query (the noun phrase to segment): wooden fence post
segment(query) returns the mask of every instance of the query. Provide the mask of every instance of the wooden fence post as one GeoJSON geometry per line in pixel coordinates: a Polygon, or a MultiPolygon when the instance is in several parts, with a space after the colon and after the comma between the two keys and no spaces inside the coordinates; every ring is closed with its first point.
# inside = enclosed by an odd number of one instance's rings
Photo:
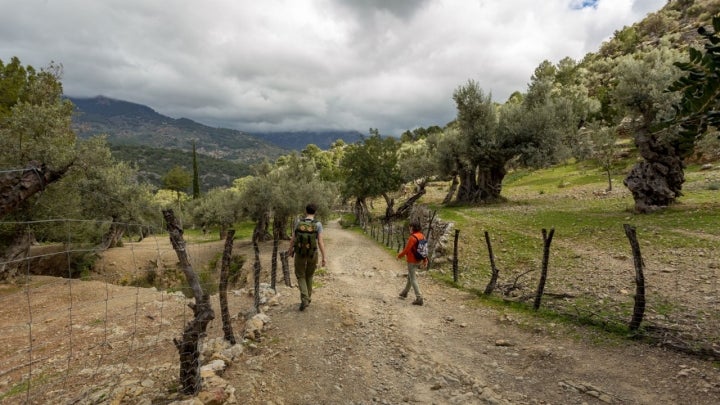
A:
{"type": "Polygon", "coordinates": [[[194,319],[185,326],[181,340],[172,339],[180,355],[180,376],[181,391],[185,394],[194,395],[201,391],[200,356],[199,345],[200,337],[205,334],[208,323],[214,319],[214,313],[210,304],[209,296],[203,292],[198,276],[194,271],[187,255],[186,244],[183,238],[183,230],[172,209],[162,211],[171,243],[178,257],[181,269],[193,293],[195,304],[189,304],[194,314],[194,319]]]}
{"type": "Polygon", "coordinates": [[[280,254],[281,263],[284,281],[284,282],[287,287],[292,287],[291,279],[290,277],[289,262],[288,255],[286,251],[282,251],[280,254]]]}
{"type": "Polygon", "coordinates": [[[460,231],[457,228],[455,231],[454,243],[453,264],[453,280],[456,284],[457,283],[459,278],[458,261],[458,240],[460,231]]]}
{"type": "Polygon", "coordinates": [[[231,259],[233,246],[233,242],[235,231],[234,229],[228,229],[222,259],[220,275],[219,294],[219,298],[221,310],[221,317],[223,325],[224,338],[231,344],[235,346],[236,342],[234,335],[230,318],[227,300],[227,286],[231,259]]]}
{"type": "Polygon", "coordinates": [[[550,247],[554,233],[554,228],[551,229],[548,235],[546,229],[542,229],[543,243],[543,254],[541,274],[537,289],[533,306],[535,310],[539,309],[546,281],[548,267],[550,247]]]}
{"type": "Polygon", "coordinates": [[[484,291],[484,295],[490,295],[493,291],[496,285],[499,274],[499,271],[496,266],[492,249],[489,233],[485,230],[484,234],[488,251],[492,274],[491,273],[491,278],[489,282],[484,291]]]}
{"type": "Polygon", "coordinates": [[[426,270],[430,270],[432,262],[433,257],[433,253],[435,250],[437,243],[434,239],[432,239],[433,228],[432,226],[437,212],[438,211],[434,210],[429,221],[426,235],[425,236],[428,241],[428,249],[429,247],[428,256],[428,260],[426,270]]]}
{"type": "Polygon", "coordinates": [[[255,258],[254,267],[254,306],[256,313],[260,313],[260,277],[261,269],[260,256],[260,252],[258,242],[258,237],[257,233],[253,235],[253,245],[255,258]]]}
{"type": "Polygon", "coordinates": [[[644,263],[642,259],[639,244],[637,240],[636,231],[635,227],[628,224],[623,225],[627,237],[631,246],[634,260],[635,274],[636,290],[633,313],[629,328],[632,332],[638,330],[643,319],[646,301],[645,300],[644,263]]]}
{"type": "Polygon", "coordinates": [[[279,243],[280,235],[280,231],[275,225],[273,228],[273,243],[271,261],[271,288],[277,292],[276,286],[277,276],[277,260],[279,243]]]}

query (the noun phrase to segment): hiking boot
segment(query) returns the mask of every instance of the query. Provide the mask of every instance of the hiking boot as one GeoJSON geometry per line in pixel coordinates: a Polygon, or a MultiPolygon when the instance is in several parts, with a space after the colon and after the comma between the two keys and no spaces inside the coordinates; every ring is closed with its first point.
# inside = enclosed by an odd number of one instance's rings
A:
{"type": "Polygon", "coordinates": [[[300,306],[299,307],[299,311],[304,311],[305,309],[308,305],[306,302],[301,302],[300,306]]]}
{"type": "Polygon", "coordinates": [[[422,306],[424,302],[422,297],[418,297],[411,303],[414,305],[422,306]]]}
{"type": "Polygon", "coordinates": [[[402,292],[399,294],[399,298],[403,299],[407,298],[408,293],[406,292],[402,292]]]}

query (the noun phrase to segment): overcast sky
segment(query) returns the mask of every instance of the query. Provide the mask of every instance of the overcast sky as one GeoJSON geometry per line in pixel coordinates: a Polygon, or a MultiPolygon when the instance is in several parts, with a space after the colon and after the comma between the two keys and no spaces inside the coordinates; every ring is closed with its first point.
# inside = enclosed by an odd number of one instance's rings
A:
{"type": "Polygon", "coordinates": [[[368,133],[368,128],[378,128],[383,135],[398,135],[407,129],[446,124],[456,116],[451,93],[472,78],[497,101],[504,102],[513,91],[525,91],[534,69],[545,59],[555,63],[567,56],[580,60],[587,52],[593,52],[616,31],[660,9],[668,0],[231,0],[0,0],[0,61],[17,55],[23,64],[41,68],[54,61],[64,66],[62,81],[66,95],[84,97],[100,95],[143,104],[173,118],[186,117],[207,125],[253,131],[340,129],[368,133]]]}

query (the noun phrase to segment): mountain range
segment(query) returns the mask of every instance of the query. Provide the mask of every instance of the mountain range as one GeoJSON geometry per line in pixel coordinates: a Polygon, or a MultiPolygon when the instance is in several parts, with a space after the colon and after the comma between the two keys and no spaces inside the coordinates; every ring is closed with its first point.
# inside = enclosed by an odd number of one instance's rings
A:
{"type": "Polygon", "coordinates": [[[159,187],[161,177],[174,166],[180,166],[190,171],[192,167],[192,149],[195,142],[201,181],[201,190],[231,184],[233,179],[250,174],[250,166],[265,160],[271,161],[294,150],[299,151],[312,143],[325,150],[336,140],[341,139],[347,143],[353,143],[363,138],[358,131],[314,131],[249,133],[232,129],[210,127],[186,118],[175,119],[158,113],[150,107],[132,102],[99,96],[90,98],[67,97],[75,106],[72,122],[73,129],[80,138],[87,138],[101,134],[105,135],[115,157],[138,165],[141,179],[159,187]]]}

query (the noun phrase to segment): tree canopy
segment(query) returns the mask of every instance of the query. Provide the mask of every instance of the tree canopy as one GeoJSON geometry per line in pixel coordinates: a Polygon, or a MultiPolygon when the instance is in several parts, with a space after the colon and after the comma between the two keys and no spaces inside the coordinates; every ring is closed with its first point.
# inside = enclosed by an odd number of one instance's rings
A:
{"type": "Polygon", "coordinates": [[[676,114],[673,122],[680,125],[680,130],[677,142],[678,150],[682,156],[688,156],[692,152],[696,139],[707,131],[709,127],[720,128],[720,17],[714,17],[712,21],[713,31],[701,26],[698,31],[705,41],[703,51],[692,47],[688,49],[689,57],[688,62],[676,62],[676,66],[682,71],[682,76],[670,86],[667,90],[681,93],[683,98],[674,106],[676,114]]]}
{"type": "Polygon", "coordinates": [[[344,179],[342,194],[344,198],[356,197],[356,210],[360,217],[367,215],[366,199],[381,196],[389,192],[397,190],[402,183],[402,175],[397,164],[397,151],[400,143],[391,137],[382,137],[376,129],[370,129],[370,136],[359,142],[348,146],[340,163],[344,179]]]}

